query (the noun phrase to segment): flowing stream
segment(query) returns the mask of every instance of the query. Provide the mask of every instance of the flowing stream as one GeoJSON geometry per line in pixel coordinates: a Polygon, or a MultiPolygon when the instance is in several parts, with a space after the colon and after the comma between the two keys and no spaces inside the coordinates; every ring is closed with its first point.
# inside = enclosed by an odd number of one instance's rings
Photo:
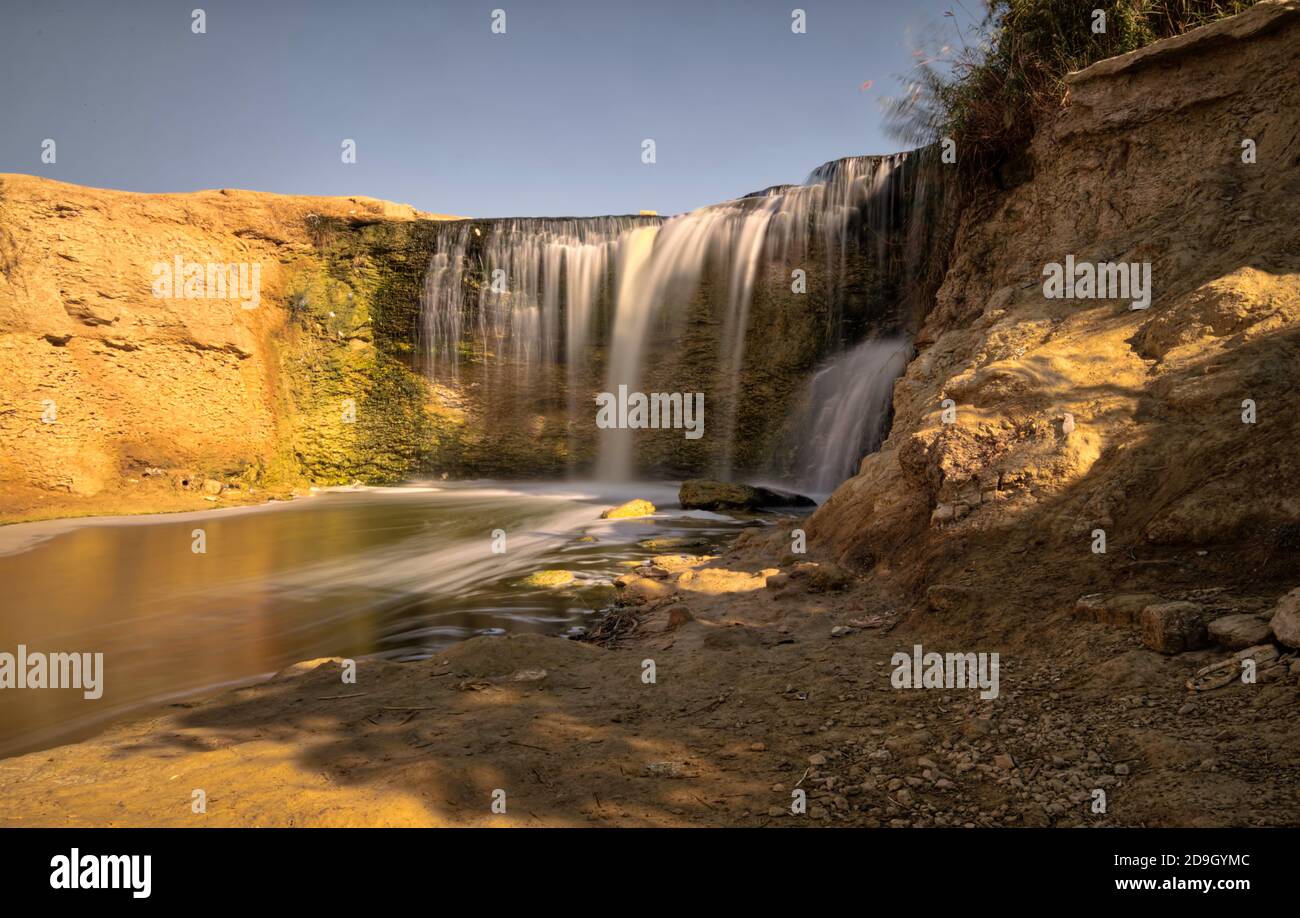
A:
{"type": "Polygon", "coordinates": [[[328,491],[311,498],[266,506],[194,513],[33,523],[0,528],[0,578],[6,583],[0,650],[13,654],[21,642],[32,653],[104,653],[103,696],[89,701],[76,689],[21,689],[0,691],[0,757],[83,738],[127,711],[219,687],[253,681],[300,661],[326,656],[420,659],[469,636],[504,632],[576,633],[614,596],[610,581],[654,549],[640,544],[651,538],[686,538],[712,545],[737,530],[740,520],[704,512],[675,510],[676,488],[668,483],[527,485],[469,482],[463,484],[328,491]],[[602,510],[639,496],[663,509],[650,519],[599,520],[602,510]],[[578,579],[565,589],[527,587],[519,582],[530,572],[548,569],[570,570],[578,579]],[[206,553],[192,552],[194,529],[205,532],[206,553]],[[505,531],[504,553],[493,552],[493,530],[505,531]]]}
{"type": "Polygon", "coordinates": [[[871,339],[840,355],[815,373],[809,383],[802,413],[793,427],[796,446],[795,478],[800,488],[813,495],[827,495],[842,482],[856,474],[863,457],[879,448],[888,431],[894,382],[905,371],[911,352],[911,343],[898,339],[871,339]]]}

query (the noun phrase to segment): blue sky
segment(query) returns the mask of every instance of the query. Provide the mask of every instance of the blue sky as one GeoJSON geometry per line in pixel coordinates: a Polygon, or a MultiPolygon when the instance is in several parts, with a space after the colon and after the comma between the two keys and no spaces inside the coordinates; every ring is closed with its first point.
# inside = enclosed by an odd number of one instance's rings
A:
{"type": "Polygon", "coordinates": [[[455,2],[214,0],[91,2],[6,0],[0,42],[0,169],[101,187],[157,192],[233,187],[294,194],[365,195],[405,202],[430,211],[476,216],[605,214],[651,209],[673,214],[775,184],[800,180],[817,164],[843,155],[891,152],[900,146],[881,130],[880,98],[895,93],[916,47],[951,24],[942,17],[955,0],[734,0],[606,0],[459,0],[455,2]],[[791,10],[806,10],[807,34],[791,32],[791,10]],[[205,10],[207,34],[191,32],[191,9],[205,10]],[[57,142],[57,163],[41,163],[41,141],[57,142]],[[343,139],[356,140],[357,162],[341,163],[343,139]],[[506,11],[506,34],[491,33],[493,9],[506,11]],[[645,138],[656,141],[657,163],[641,163],[645,138]]]}

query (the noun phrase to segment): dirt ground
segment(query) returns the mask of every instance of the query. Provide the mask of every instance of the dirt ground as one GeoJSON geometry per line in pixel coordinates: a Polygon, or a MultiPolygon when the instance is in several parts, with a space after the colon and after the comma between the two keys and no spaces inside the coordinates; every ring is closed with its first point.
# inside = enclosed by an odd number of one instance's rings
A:
{"type": "Polygon", "coordinates": [[[0,826],[767,826],[847,825],[864,826],[1251,826],[1300,824],[1300,668],[1286,657],[1258,682],[1190,693],[1185,682],[1198,668],[1230,654],[1216,649],[1167,656],[1144,649],[1131,628],[1080,621],[1067,608],[1048,612],[1019,639],[974,646],[945,636],[942,599],[914,609],[875,582],[849,577],[830,564],[801,568],[779,589],[769,587],[771,539],[742,537],[720,557],[660,556],[625,578],[623,604],[597,630],[605,645],[532,635],[474,638],[424,663],[359,662],[355,685],[342,682],[339,660],[304,663],[263,684],[176,704],[116,726],[87,742],[0,761],[0,826]],[[999,695],[982,701],[979,690],[892,688],[892,655],[920,643],[928,650],[1000,653],[999,695]],[[806,793],[806,812],[794,813],[797,789],[806,793]],[[206,796],[206,812],[194,813],[197,789],[206,796]]]}

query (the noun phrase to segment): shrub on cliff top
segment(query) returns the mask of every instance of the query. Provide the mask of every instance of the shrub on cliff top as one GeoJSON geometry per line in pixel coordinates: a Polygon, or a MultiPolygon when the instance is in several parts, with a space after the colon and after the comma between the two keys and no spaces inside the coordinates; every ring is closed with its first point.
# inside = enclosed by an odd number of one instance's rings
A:
{"type": "Polygon", "coordinates": [[[980,182],[998,176],[1003,166],[1023,156],[1039,120],[1059,109],[1066,99],[1065,75],[1103,59],[1122,54],[1249,8],[1256,0],[989,0],[982,20],[970,16],[959,0],[946,15],[950,30],[930,54],[919,50],[916,70],[905,79],[906,96],[886,101],[887,126],[896,137],[908,143],[932,143],[947,136],[957,141],[959,168],[968,181],[980,182]],[[1105,32],[1094,32],[1094,10],[1105,11],[1105,32]]]}

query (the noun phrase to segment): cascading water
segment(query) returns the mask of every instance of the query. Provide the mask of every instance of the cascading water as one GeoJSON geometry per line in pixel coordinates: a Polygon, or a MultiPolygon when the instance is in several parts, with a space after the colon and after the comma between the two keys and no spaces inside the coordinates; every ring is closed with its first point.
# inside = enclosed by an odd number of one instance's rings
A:
{"type": "MultiPolygon", "coordinates": [[[[507,376],[517,387],[528,384],[537,369],[562,366],[570,436],[585,412],[595,415],[591,399],[598,378],[607,392],[641,391],[657,320],[676,314],[698,294],[706,277],[708,294],[725,291],[725,301],[711,304],[720,329],[715,359],[717,366],[707,405],[711,472],[721,478],[733,473],[739,413],[744,407],[743,377],[752,303],[757,285],[774,281],[789,289],[791,272],[815,253],[824,262],[821,288],[833,342],[840,340],[839,323],[849,278],[845,267],[851,247],[863,248],[880,276],[915,273],[926,188],[917,176],[916,153],[881,157],[856,157],[832,161],[813,171],[805,185],[784,186],[668,219],[632,217],[479,221],[451,224],[439,230],[425,280],[421,303],[420,344],[428,374],[456,380],[466,346],[492,366],[481,381],[489,386],[507,376]]],[[[596,470],[606,480],[627,480],[637,474],[636,430],[600,430],[596,470]]]]}
{"type": "Polygon", "coordinates": [[[639,227],[658,224],[657,218],[599,217],[576,219],[511,219],[482,223],[465,221],[451,224],[439,231],[422,290],[419,329],[426,370],[432,376],[446,375],[454,379],[459,371],[461,346],[469,337],[487,354],[491,354],[525,372],[538,364],[556,362],[560,322],[561,265],[567,276],[565,309],[565,364],[572,369],[580,368],[585,362],[597,297],[624,235],[639,227]]]}
{"type": "Polygon", "coordinates": [[[815,373],[808,385],[804,408],[798,421],[793,425],[795,449],[794,474],[798,487],[812,494],[827,494],[855,473],[863,457],[879,448],[887,433],[894,383],[904,372],[911,354],[911,343],[900,339],[869,339],[840,355],[815,373]]]}

